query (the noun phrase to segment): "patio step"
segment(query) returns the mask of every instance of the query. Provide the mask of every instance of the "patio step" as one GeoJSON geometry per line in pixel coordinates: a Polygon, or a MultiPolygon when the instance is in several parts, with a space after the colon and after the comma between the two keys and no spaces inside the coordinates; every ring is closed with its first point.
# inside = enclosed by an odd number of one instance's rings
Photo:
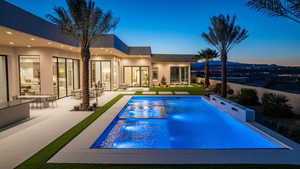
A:
{"type": "Polygon", "coordinates": [[[156,92],[142,92],[143,95],[156,95],[156,92]]]}
{"type": "Polygon", "coordinates": [[[189,95],[191,93],[184,91],[175,91],[175,94],[178,95],[189,95]]]}
{"type": "Polygon", "coordinates": [[[158,94],[161,95],[173,95],[173,92],[167,91],[159,91],[158,94]]]}

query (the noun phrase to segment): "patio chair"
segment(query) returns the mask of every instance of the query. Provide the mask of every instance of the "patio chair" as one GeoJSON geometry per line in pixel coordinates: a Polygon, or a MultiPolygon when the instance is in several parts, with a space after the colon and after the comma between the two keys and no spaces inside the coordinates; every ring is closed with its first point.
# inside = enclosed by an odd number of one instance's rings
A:
{"type": "Polygon", "coordinates": [[[43,102],[41,98],[36,98],[36,100],[35,98],[33,102],[35,106],[33,107],[41,109],[42,107],[43,102]]]}
{"type": "Polygon", "coordinates": [[[57,107],[57,97],[54,95],[53,95],[47,99],[47,101],[50,105],[51,102],[51,106],[54,108],[55,107],[57,107]],[[56,106],[54,106],[54,105],[55,105],[56,106]]]}

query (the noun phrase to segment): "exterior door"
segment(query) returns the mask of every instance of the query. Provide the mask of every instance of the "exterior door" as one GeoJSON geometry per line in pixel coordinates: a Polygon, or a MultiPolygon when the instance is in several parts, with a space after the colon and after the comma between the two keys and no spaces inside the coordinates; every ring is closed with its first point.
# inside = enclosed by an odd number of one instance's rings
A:
{"type": "Polygon", "coordinates": [[[105,90],[111,90],[111,63],[110,61],[106,61],[95,60],[91,61],[91,84],[92,88],[95,88],[97,84],[102,84],[102,88],[103,86],[105,90]]]}
{"type": "Polygon", "coordinates": [[[123,77],[123,82],[129,86],[132,87],[148,87],[149,85],[149,67],[145,66],[124,66],[123,77]]]}
{"type": "Polygon", "coordinates": [[[8,101],[8,88],[7,71],[7,60],[6,56],[1,56],[0,54],[0,104],[8,101]]]}

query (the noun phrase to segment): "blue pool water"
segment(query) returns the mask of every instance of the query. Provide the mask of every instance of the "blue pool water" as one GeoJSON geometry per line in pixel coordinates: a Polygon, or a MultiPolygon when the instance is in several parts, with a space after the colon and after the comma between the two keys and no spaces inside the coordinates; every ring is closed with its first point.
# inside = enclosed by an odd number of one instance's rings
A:
{"type": "Polygon", "coordinates": [[[95,141],[91,148],[147,149],[241,149],[264,148],[280,148],[279,146],[271,142],[261,135],[253,130],[207,103],[200,97],[160,97],[136,96],[131,98],[126,106],[122,110],[101,136],[95,141]]]}

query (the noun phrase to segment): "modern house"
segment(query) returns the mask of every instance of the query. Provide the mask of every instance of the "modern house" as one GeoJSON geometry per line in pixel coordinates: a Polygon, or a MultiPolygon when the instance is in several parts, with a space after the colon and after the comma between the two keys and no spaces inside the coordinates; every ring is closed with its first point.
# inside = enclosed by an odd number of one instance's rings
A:
{"type": "MultiPolygon", "coordinates": [[[[0,102],[4,102],[13,98],[13,96],[31,94],[55,94],[59,98],[67,96],[75,89],[79,89],[81,85],[80,80],[82,76],[82,64],[80,54],[80,48],[75,40],[61,33],[56,25],[44,20],[5,1],[0,1],[0,75],[0,102]]],[[[131,87],[147,87],[158,84],[164,76],[168,84],[190,84],[190,64],[196,60],[194,55],[152,54],[151,47],[133,47],[129,46],[120,40],[117,36],[110,34],[105,35],[99,35],[91,50],[92,55],[90,65],[90,71],[91,87],[98,83],[104,84],[105,90],[111,90],[118,89],[120,85],[125,84],[131,87]]]]}

